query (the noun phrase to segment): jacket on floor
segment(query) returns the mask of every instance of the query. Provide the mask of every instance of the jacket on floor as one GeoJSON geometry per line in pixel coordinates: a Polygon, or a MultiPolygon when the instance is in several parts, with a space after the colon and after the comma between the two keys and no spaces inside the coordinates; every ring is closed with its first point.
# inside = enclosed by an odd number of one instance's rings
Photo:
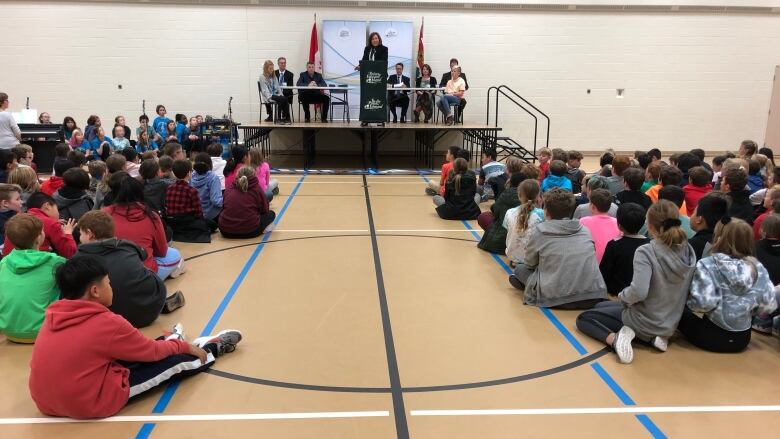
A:
{"type": "Polygon", "coordinates": [[[690,289],[687,305],[692,311],[705,313],[709,320],[724,330],[737,332],[750,330],[753,315],[767,315],[777,308],[774,287],[764,266],[754,258],[738,259],[722,253],[716,253],[711,256],[704,258],[697,263],[690,289]]]}
{"type": "MultiPolygon", "coordinates": [[[[76,244],[71,234],[65,234],[59,221],[50,217],[38,208],[28,209],[28,213],[35,216],[43,222],[43,229],[45,236],[45,240],[38,249],[42,251],[52,251],[65,258],[71,258],[76,252],[76,244]]],[[[15,246],[6,237],[4,242],[3,255],[8,255],[15,246]]]]}
{"type": "Polygon", "coordinates": [[[682,315],[696,262],[694,251],[686,241],[679,249],[672,249],[654,239],[653,241],[638,248],[634,257],[634,270],[631,284],[618,294],[624,305],[622,316],[623,323],[633,329],[640,340],[649,341],[656,336],[668,337],[673,334],[682,315]]]}
{"type": "Polygon", "coordinates": [[[226,189],[224,196],[224,208],[219,218],[219,227],[220,231],[231,234],[245,234],[250,233],[258,229],[260,225],[260,215],[269,212],[269,206],[264,194],[260,187],[257,177],[248,178],[248,189],[245,193],[236,187],[236,183],[226,189]]]}
{"type": "Polygon", "coordinates": [[[78,255],[90,255],[99,258],[105,265],[109,273],[109,277],[114,294],[110,310],[124,317],[135,327],[145,327],[152,323],[159,315],[163,307],[167,293],[165,285],[155,272],[143,265],[147,257],[146,251],[133,242],[114,238],[102,240],[81,244],[78,249],[78,255]]]}
{"type": "Polygon", "coordinates": [[[524,303],[541,307],[551,307],[574,302],[592,299],[607,299],[606,285],[601,275],[595,255],[595,245],[589,232],[576,220],[563,219],[565,220],[549,220],[540,223],[532,230],[526,247],[525,258],[526,267],[533,270],[527,281],[524,293],[524,303]]]}
{"type": "Polygon", "coordinates": [[[32,398],[41,412],[48,415],[69,417],[78,419],[101,418],[114,415],[127,404],[130,389],[128,369],[116,361],[121,360],[131,362],[149,362],[158,361],[172,355],[188,353],[188,344],[182,340],[167,340],[157,341],[147,338],[127,321],[104,306],[95,302],[80,300],[59,300],[48,308],[30,362],[29,390],[32,398]]]}
{"type": "Polygon", "coordinates": [[[478,248],[494,253],[504,254],[506,250],[507,229],[503,225],[505,216],[507,211],[512,208],[518,207],[520,203],[518,196],[516,187],[510,187],[503,191],[491,207],[491,212],[495,220],[482,237],[478,244],[478,248]]]}
{"type": "Polygon", "coordinates": [[[45,312],[48,306],[59,298],[59,292],[54,279],[54,270],[66,260],[53,253],[34,250],[22,250],[16,249],[0,261],[0,331],[13,338],[34,341],[43,322],[45,312]]]}
{"type": "Polygon", "coordinates": [[[223,195],[219,178],[214,172],[209,171],[204,174],[194,173],[192,177],[191,186],[198,190],[199,197],[203,212],[204,217],[213,221],[220,213],[223,206],[223,195]]]}
{"type": "Polygon", "coordinates": [[[460,190],[456,191],[454,172],[451,172],[446,183],[445,200],[445,204],[435,208],[440,218],[452,220],[472,220],[478,217],[481,211],[474,199],[477,190],[475,174],[471,171],[467,171],[460,177],[460,190]]]}
{"type": "Polygon", "coordinates": [[[55,201],[59,210],[60,218],[65,220],[72,219],[77,221],[87,212],[93,209],[95,203],[86,191],[82,190],[75,190],[63,185],[52,197],[55,201]]]}

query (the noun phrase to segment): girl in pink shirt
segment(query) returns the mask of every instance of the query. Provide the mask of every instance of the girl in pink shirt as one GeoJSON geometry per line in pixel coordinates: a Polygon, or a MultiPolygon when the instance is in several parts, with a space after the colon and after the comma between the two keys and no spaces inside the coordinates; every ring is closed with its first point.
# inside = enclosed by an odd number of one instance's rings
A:
{"type": "Polygon", "coordinates": [[[241,146],[234,146],[231,150],[231,156],[228,160],[223,171],[223,175],[225,176],[225,188],[231,187],[234,183],[236,179],[236,175],[239,169],[250,164],[250,158],[245,148],[241,146]]]}
{"type": "Polygon", "coordinates": [[[580,218],[580,223],[589,230],[595,245],[597,261],[600,263],[608,243],[612,240],[620,236],[620,231],[618,227],[616,219],[607,214],[612,203],[612,196],[608,189],[597,189],[590,192],[590,204],[592,216],[580,218]]]}
{"type": "Polygon", "coordinates": [[[260,148],[256,148],[249,151],[251,166],[255,168],[260,187],[269,203],[272,199],[274,194],[278,194],[278,180],[270,178],[270,166],[265,159],[260,148]]]}

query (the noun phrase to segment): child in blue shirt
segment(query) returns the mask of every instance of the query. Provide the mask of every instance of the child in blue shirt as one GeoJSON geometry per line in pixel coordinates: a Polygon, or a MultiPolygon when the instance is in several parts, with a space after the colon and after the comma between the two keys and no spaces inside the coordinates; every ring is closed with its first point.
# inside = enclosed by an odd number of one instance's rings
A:
{"type": "Polygon", "coordinates": [[[167,130],[167,126],[170,119],[165,116],[167,112],[164,105],[157,105],[156,112],[159,116],[154,119],[152,126],[156,132],[160,135],[162,139],[165,139],[169,134],[167,130]]]}
{"type": "Polygon", "coordinates": [[[567,165],[563,161],[557,160],[553,160],[550,165],[549,174],[544,180],[541,186],[541,189],[543,193],[555,187],[559,187],[572,193],[572,181],[566,177],[567,171],[567,165]]]}

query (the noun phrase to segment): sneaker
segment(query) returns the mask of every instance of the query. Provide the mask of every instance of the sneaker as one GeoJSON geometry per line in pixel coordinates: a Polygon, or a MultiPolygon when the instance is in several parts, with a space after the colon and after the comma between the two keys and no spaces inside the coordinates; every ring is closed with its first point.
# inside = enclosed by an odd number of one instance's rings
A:
{"type": "Polygon", "coordinates": [[[224,330],[214,335],[202,337],[193,340],[192,344],[201,348],[205,348],[206,345],[211,344],[215,344],[217,348],[216,356],[218,357],[226,353],[233,352],[236,346],[242,339],[241,331],[228,329],[229,330],[224,330]]]}
{"type": "Polygon", "coordinates": [[[481,202],[487,202],[490,198],[489,194],[482,194],[481,197],[481,202]]]}
{"type": "Polygon", "coordinates": [[[635,337],[635,333],[632,328],[624,325],[616,335],[613,343],[613,347],[621,363],[626,364],[630,364],[633,360],[634,353],[632,347],[632,341],[635,337]]]}
{"type": "Polygon", "coordinates": [[[510,275],[509,278],[509,283],[515,288],[519,290],[523,290],[525,289],[525,285],[514,275],[510,275]]]}
{"type": "Polygon", "coordinates": [[[277,195],[279,194],[279,190],[278,186],[274,188],[272,192],[273,195],[277,195]]]}
{"type": "Polygon", "coordinates": [[[180,276],[185,273],[186,273],[187,270],[183,259],[182,258],[178,266],[173,270],[169,276],[170,278],[174,279],[180,276]]]}
{"type": "Polygon", "coordinates": [[[427,187],[425,188],[425,192],[428,196],[429,195],[433,196],[438,194],[439,193],[429,187],[427,187]]]}
{"type": "Polygon", "coordinates": [[[186,301],[183,293],[179,290],[178,290],[166,298],[161,314],[166,314],[170,313],[179,308],[185,305],[186,301]]]}
{"type": "Polygon", "coordinates": [[[767,318],[761,318],[756,316],[754,317],[751,325],[752,329],[760,333],[767,335],[771,335],[773,331],[773,320],[771,317],[767,318]]]}
{"type": "Polygon", "coordinates": [[[179,322],[180,323],[175,324],[171,332],[167,332],[164,334],[166,340],[174,340],[172,339],[184,340],[185,338],[184,329],[183,325],[179,322]]]}
{"type": "Polygon", "coordinates": [[[264,234],[269,233],[271,233],[275,228],[275,224],[272,223],[268,225],[263,231],[264,234]]]}
{"type": "Polygon", "coordinates": [[[668,348],[668,337],[665,337],[657,336],[652,340],[652,345],[658,350],[662,352],[666,352],[668,348]]]}

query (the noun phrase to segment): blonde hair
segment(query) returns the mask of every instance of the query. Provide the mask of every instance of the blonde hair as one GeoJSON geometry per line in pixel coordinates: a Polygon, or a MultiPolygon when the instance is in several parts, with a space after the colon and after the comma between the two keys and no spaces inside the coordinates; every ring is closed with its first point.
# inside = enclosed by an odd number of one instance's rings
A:
{"type": "Polygon", "coordinates": [[[510,187],[511,176],[515,173],[520,172],[522,169],[524,164],[519,158],[515,157],[509,157],[506,161],[506,172],[509,176],[505,184],[505,189],[510,187]]]}
{"type": "Polygon", "coordinates": [[[517,231],[520,233],[527,231],[529,219],[536,206],[536,199],[538,198],[540,191],[540,185],[536,179],[525,179],[518,187],[518,197],[522,203],[519,207],[517,221],[517,231]]]}
{"type": "Polygon", "coordinates": [[[715,227],[714,231],[713,244],[711,250],[712,253],[722,253],[735,258],[743,259],[747,257],[755,255],[755,248],[753,232],[752,228],[743,220],[726,216],[719,221],[715,227]]]}
{"type": "Polygon", "coordinates": [[[248,154],[250,158],[250,165],[256,168],[260,166],[264,161],[264,157],[260,148],[253,148],[249,150],[248,154]]]}
{"type": "Polygon", "coordinates": [[[453,179],[455,186],[456,194],[460,194],[460,187],[462,173],[463,174],[468,171],[468,164],[466,160],[462,158],[457,158],[453,164],[453,179]]]}
{"type": "Polygon", "coordinates": [[[263,75],[266,77],[270,77],[273,73],[273,62],[270,60],[266,60],[263,65],[263,75]]]}
{"type": "Polygon", "coordinates": [[[249,179],[256,176],[254,168],[250,166],[243,166],[238,170],[237,174],[236,183],[236,187],[243,192],[247,192],[249,184],[249,179]]]}
{"type": "Polygon", "coordinates": [[[687,242],[687,234],[682,230],[679,218],[679,209],[674,203],[668,200],[659,200],[648,209],[647,216],[647,223],[654,228],[657,233],[656,239],[668,247],[673,248],[681,245],[687,242]]]}
{"type": "Polygon", "coordinates": [[[36,172],[31,167],[18,167],[11,171],[8,176],[8,183],[17,185],[25,192],[29,193],[39,191],[40,186],[36,172]]]}

